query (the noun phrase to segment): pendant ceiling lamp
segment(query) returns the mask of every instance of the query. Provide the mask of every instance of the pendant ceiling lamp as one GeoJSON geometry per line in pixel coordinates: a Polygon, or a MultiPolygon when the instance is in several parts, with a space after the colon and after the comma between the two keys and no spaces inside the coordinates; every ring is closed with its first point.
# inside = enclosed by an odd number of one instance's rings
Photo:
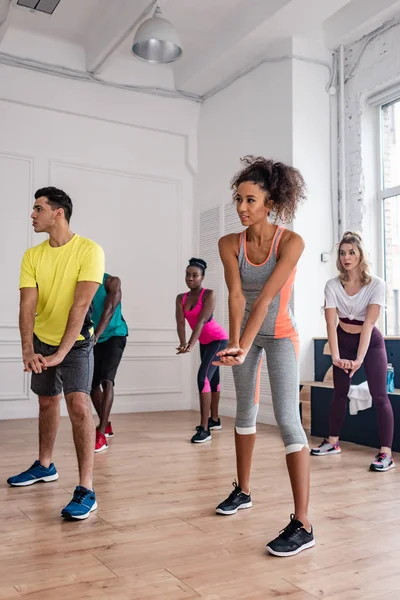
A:
{"type": "Polygon", "coordinates": [[[161,64],[174,62],[182,56],[182,48],[178,33],[170,22],[163,17],[157,1],[153,16],[142,23],[138,28],[135,35],[132,48],[133,54],[140,59],[155,64],[161,64]]]}

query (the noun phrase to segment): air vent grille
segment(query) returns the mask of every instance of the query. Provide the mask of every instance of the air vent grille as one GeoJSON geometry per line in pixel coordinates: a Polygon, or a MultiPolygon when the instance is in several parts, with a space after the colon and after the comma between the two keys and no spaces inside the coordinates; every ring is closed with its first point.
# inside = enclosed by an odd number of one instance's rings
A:
{"type": "Polygon", "coordinates": [[[51,15],[59,4],[60,0],[18,0],[17,5],[41,12],[51,15]]]}

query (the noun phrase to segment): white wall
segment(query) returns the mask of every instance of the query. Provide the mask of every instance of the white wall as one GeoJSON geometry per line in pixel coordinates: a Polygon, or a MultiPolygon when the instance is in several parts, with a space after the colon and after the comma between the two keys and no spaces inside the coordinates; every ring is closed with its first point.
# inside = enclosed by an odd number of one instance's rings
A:
{"type": "MultiPolygon", "coordinates": [[[[363,232],[365,244],[370,253],[373,270],[381,274],[380,251],[380,228],[376,226],[380,218],[380,205],[377,195],[377,177],[379,149],[379,134],[376,126],[377,110],[368,104],[368,97],[396,84],[400,85],[400,25],[390,29],[376,37],[369,43],[350,79],[346,82],[345,91],[346,112],[345,121],[346,176],[347,209],[346,214],[346,228],[363,232]]],[[[345,47],[345,73],[348,73],[366,40],[361,40],[345,47]]]]}
{"type": "MultiPolygon", "coordinates": [[[[235,219],[229,206],[231,199],[229,183],[233,175],[240,167],[239,158],[246,154],[258,154],[296,166],[303,172],[309,189],[309,197],[293,225],[305,239],[307,248],[299,266],[294,296],[295,317],[298,324],[302,344],[301,375],[303,379],[313,379],[313,358],[312,337],[324,334],[325,330],[321,314],[324,282],[331,276],[331,265],[319,262],[321,253],[331,250],[332,214],[330,197],[329,102],[325,87],[329,78],[327,69],[300,61],[286,60],[281,62],[264,64],[205,102],[201,110],[199,129],[199,168],[195,186],[196,208],[198,215],[215,207],[219,208],[219,235],[240,229],[240,221],[235,219]]],[[[230,376],[222,369],[224,376],[222,391],[221,413],[235,414],[234,394],[230,376]]],[[[274,423],[268,381],[265,373],[260,405],[259,421],[274,423]]],[[[275,56],[301,51],[291,41],[275,49],[275,56]]],[[[221,268],[218,292],[223,298],[222,313],[226,324],[226,297],[221,268]]]]}
{"type": "Polygon", "coordinates": [[[0,228],[0,251],[3,261],[2,316],[0,326],[0,418],[32,417],[37,414],[36,400],[29,391],[29,377],[22,372],[18,327],[18,276],[20,260],[26,248],[41,241],[32,231],[29,218],[35,189],[49,184],[61,187],[70,194],[74,203],[72,230],[98,241],[106,251],[106,270],[121,277],[123,288],[123,312],[129,326],[128,345],[117,377],[115,411],[189,409],[192,379],[190,361],[184,363],[175,357],[176,338],[174,312],[175,295],[182,289],[183,274],[187,259],[193,252],[193,178],[196,168],[196,134],[199,106],[188,101],[162,98],[95,86],[0,65],[0,184],[3,212],[0,228]]]}
{"type": "MultiPolygon", "coordinates": [[[[326,336],[326,328],[323,310],[325,282],[335,274],[334,266],[335,246],[337,231],[337,176],[335,171],[331,179],[331,153],[334,160],[337,152],[337,125],[336,98],[328,94],[326,89],[330,76],[329,70],[325,66],[293,60],[293,86],[292,99],[293,121],[293,165],[299,169],[307,183],[307,200],[298,210],[293,226],[294,230],[302,236],[305,241],[305,249],[298,266],[294,295],[295,316],[299,332],[301,353],[300,358],[301,379],[310,381],[314,379],[313,346],[313,337],[326,336]],[[330,257],[328,262],[321,262],[321,253],[325,253],[330,257]]],[[[315,52],[318,59],[330,64],[330,52],[320,47],[318,38],[308,45],[305,40],[294,40],[295,54],[313,56],[315,52]]],[[[335,170],[336,161],[332,165],[335,170]]]]}
{"type": "MultiPolygon", "coordinates": [[[[249,154],[268,156],[290,163],[292,148],[291,96],[292,84],[292,68],[290,60],[280,63],[262,65],[204,103],[201,109],[199,127],[198,175],[195,182],[196,211],[198,215],[197,224],[200,214],[207,210],[214,209],[219,226],[215,232],[215,239],[210,242],[214,249],[214,261],[219,267],[219,285],[214,283],[220,308],[218,314],[225,326],[228,327],[227,294],[218,253],[217,242],[219,237],[233,231],[240,231],[242,227],[233,207],[230,182],[236,171],[240,169],[240,157],[249,154]]],[[[220,413],[231,416],[235,415],[235,396],[231,370],[221,368],[222,387],[220,413]]],[[[259,420],[265,422],[274,422],[268,379],[264,364],[261,389],[259,420]]]]}

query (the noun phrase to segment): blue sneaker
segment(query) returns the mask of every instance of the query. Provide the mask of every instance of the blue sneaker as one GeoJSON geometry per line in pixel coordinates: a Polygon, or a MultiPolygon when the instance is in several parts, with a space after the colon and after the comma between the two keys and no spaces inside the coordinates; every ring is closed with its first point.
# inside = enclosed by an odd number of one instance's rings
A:
{"type": "Polygon", "coordinates": [[[97,509],[97,505],[95,493],[93,491],[81,486],[76,486],[73,497],[69,504],[62,510],[61,515],[66,519],[77,519],[82,520],[88,518],[91,512],[97,509]]]}
{"type": "Polygon", "coordinates": [[[10,477],[6,482],[11,486],[26,486],[34,484],[38,482],[49,482],[57,480],[59,476],[54,464],[50,464],[49,468],[43,467],[37,459],[32,466],[27,470],[17,475],[10,477]]]}

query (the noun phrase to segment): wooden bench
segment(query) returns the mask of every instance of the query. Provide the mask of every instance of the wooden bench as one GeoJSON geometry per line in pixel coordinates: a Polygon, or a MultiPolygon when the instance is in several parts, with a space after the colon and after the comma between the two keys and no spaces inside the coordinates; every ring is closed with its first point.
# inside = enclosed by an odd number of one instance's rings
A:
{"type": "MultiPolygon", "coordinates": [[[[349,405],[347,405],[345,421],[340,436],[341,440],[376,448],[380,448],[380,444],[376,411],[374,406],[368,409],[359,412],[355,415],[350,415],[349,410],[349,405]]],[[[310,387],[311,395],[311,435],[322,438],[327,438],[329,435],[329,421],[330,407],[333,397],[333,382],[315,381],[301,381],[301,387],[310,387]]],[[[395,389],[393,393],[388,394],[394,412],[395,430],[393,444],[393,450],[400,453],[400,389],[395,389]]]]}

